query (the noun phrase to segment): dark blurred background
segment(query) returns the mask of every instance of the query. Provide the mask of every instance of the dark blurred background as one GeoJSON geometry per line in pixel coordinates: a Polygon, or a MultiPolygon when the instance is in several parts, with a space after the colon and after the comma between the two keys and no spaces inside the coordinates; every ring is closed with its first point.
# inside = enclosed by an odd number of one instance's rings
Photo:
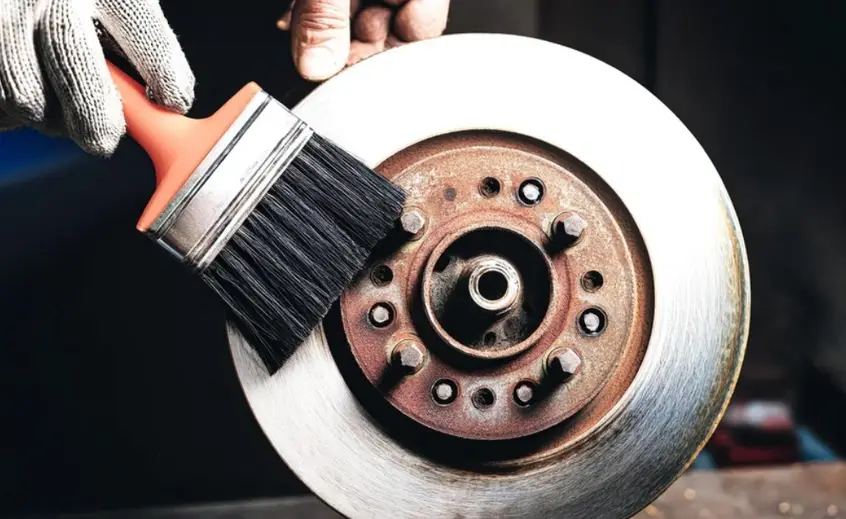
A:
{"type": "MultiPolygon", "coordinates": [[[[224,342],[222,311],[204,287],[134,231],[134,224],[154,185],[147,158],[127,140],[110,162],[85,158],[69,144],[23,131],[0,135],[0,451],[0,514],[21,515],[275,497],[306,492],[265,440],[242,395],[224,342]]],[[[720,172],[737,209],[748,247],[753,285],[752,335],[734,407],[697,465],[705,468],[831,459],[846,452],[846,205],[841,152],[846,134],[846,2],[766,0],[454,0],[449,32],[506,32],[540,37],[582,50],[626,72],[660,97],[696,135],[720,172]]],[[[281,0],[241,0],[233,11],[229,2],[161,1],[199,78],[194,115],[209,114],[247,80],[255,80],[278,99],[292,103],[309,90],[294,74],[287,38],[274,25],[288,3],[281,0]]]]}

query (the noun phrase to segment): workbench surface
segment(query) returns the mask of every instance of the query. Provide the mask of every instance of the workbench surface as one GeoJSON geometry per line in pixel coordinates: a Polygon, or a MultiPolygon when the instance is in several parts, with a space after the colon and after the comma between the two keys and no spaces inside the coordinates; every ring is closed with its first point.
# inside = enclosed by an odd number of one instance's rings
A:
{"type": "MultiPolygon", "coordinates": [[[[785,468],[723,471],[690,471],[679,479],[663,496],[635,517],[635,519],[668,518],[690,519],[731,518],[782,519],[788,517],[800,517],[817,519],[830,518],[846,519],[846,463],[797,465],[785,468]]],[[[221,504],[165,509],[144,510],[75,516],[80,519],[132,518],[143,519],[179,519],[237,517],[244,519],[339,519],[339,516],[314,497],[252,501],[243,503],[221,504]]]]}
{"type": "Polygon", "coordinates": [[[763,519],[793,517],[846,519],[846,464],[839,463],[797,465],[788,468],[726,471],[690,471],[679,479],[664,495],[638,515],[635,519],[660,518],[750,518],[763,519]]]}

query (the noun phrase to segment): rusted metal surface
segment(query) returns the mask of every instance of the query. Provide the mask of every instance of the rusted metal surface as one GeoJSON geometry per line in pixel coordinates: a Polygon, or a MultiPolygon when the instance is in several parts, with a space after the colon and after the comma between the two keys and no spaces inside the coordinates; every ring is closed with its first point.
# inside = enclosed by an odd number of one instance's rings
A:
{"type": "MultiPolygon", "coordinates": [[[[537,445],[561,447],[593,427],[620,397],[636,372],[650,331],[651,279],[639,235],[618,200],[587,168],[570,157],[516,137],[500,133],[472,132],[440,137],[406,149],[382,164],[378,170],[409,192],[408,206],[425,215],[425,226],[411,241],[406,231],[374,255],[372,266],[356,279],[340,301],[343,328],[354,358],[365,376],[397,410],[430,429],[461,438],[495,440],[519,438],[551,429],[537,445]],[[494,254],[514,265],[520,276],[522,302],[545,290],[541,302],[534,301],[537,318],[509,337],[507,313],[479,335],[481,342],[458,340],[445,330],[443,313],[437,314],[437,261],[463,238],[479,232],[490,233],[478,256],[457,254],[469,266],[485,254],[494,254]],[[411,338],[424,344],[429,356],[418,372],[397,380],[390,377],[392,351],[400,341],[411,338]],[[582,361],[575,374],[552,384],[546,373],[547,356],[554,348],[571,348],[582,361]],[[606,320],[601,334],[584,333],[579,317],[589,308],[599,309],[606,320]],[[378,329],[368,317],[371,307],[384,302],[394,310],[392,322],[378,329]],[[443,380],[455,384],[450,403],[437,402],[437,390],[443,380]],[[554,237],[556,228],[580,235],[563,246],[554,237]],[[584,288],[587,273],[598,273],[603,282],[584,288]],[[515,256],[516,245],[502,245],[517,236],[527,250],[515,256]],[[539,201],[534,190],[525,194],[526,186],[542,186],[539,201]],[[487,332],[497,335],[490,345],[484,342],[487,332]],[[384,268],[391,269],[392,279],[385,283],[384,268]],[[528,398],[527,383],[534,393],[528,398]]],[[[449,310],[451,319],[463,320],[461,308],[449,310]]],[[[522,304],[516,304],[512,312],[524,311],[522,304]]],[[[459,272],[452,281],[463,279],[459,272]]]]}
{"type": "Polygon", "coordinates": [[[531,348],[548,328],[553,314],[547,310],[563,305],[558,300],[568,295],[559,293],[566,284],[566,277],[558,278],[553,261],[544,253],[541,243],[547,238],[538,230],[517,219],[508,219],[504,215],[482,211],[471,213],[445,225],[451,229],[432,252],[422,272],[422,286],[420,290],[424,313],[428,323],[442,341],[457,352],[482,360],[508,359],[531,348]],[[484,303],[485,298],[470,286],[476,273],[495,268],[506,278],[506,292],[500,300],[507,302],[508,288],[514,289],[513,302],[496,315],[490,315],[498,306],[493,302],[484,303]],[[481,219],[497,221],[496,225],[477,222],[481,219]]]}

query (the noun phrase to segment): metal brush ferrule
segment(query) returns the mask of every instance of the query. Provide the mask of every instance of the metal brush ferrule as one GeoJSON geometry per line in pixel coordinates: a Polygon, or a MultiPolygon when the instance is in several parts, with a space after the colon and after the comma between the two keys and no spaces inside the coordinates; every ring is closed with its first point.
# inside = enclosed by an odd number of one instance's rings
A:
{"type": "Polygon", "coordinates": [[[204,270],[213,260],[295,158],[314,133],[308,126],[265,92],[258,92],[245,109],[196,169],[148,231],[149,235],[183,262],[200,271],[204,270]]]}

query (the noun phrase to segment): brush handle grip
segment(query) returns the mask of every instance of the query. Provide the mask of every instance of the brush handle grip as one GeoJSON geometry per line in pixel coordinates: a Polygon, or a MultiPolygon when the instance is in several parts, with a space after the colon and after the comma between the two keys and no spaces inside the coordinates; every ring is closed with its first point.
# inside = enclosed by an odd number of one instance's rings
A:
{"type": "Polygon", "coordinates": [[[147,231],[156,219],[165,209],[197,167],[261,89],[254,83],[249,83],[211,116],[201,119],[194,119],[170,111],[148,100],[144,87],[127,75],[115,65],[107,61],[112,78],[121,97],[128,134],[144,149],[152,161],[156,172],[156,189],[137,224],[138,230],[147,231]]]}
{"type": "Polygon", "coordinates": [[[153,162],[156,169],[157,185],[161,183],[167,172],[178,156],[183,145],[191,139],[191,131],[197,125],[198,121],[171,111],[151,101],[146,94],[145,88],[113,64],[106,61],[112,78],[121,98],[127,132],[147,153],[153,162]]]}

